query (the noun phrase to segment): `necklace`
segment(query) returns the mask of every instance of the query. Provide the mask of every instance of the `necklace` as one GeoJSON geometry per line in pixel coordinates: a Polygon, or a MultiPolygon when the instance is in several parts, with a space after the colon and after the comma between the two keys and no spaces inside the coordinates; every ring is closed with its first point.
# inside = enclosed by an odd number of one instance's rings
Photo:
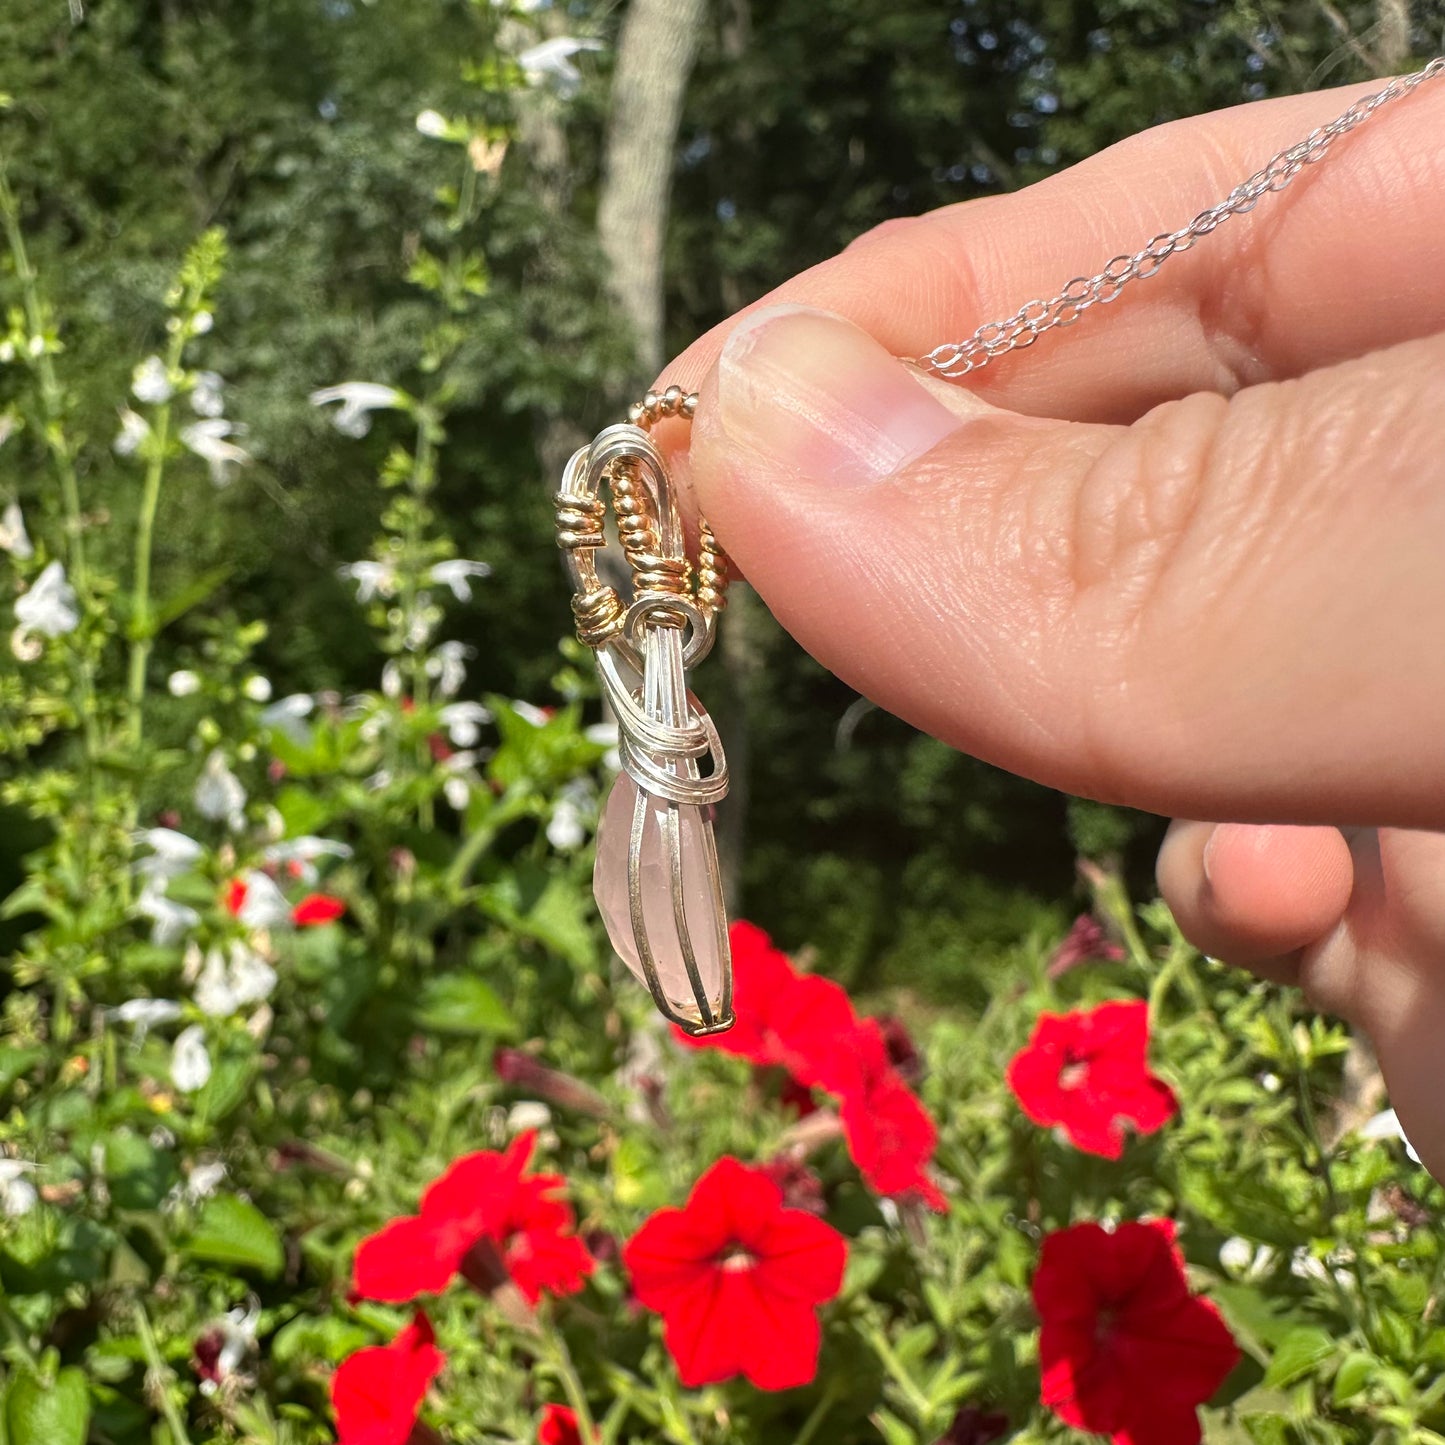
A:
{"type": "MultiPolygon", "coordinates": [[[[664,1015],[694,1037],[721,1032],[734,1023],[730,952],[711,810],[727,794],[728,774],[720,740],[710,717],[686,686],[687,672],[710,652],[727,592],[727,559],[703,519],[695,564],[689,560],[674,487],[649,428],[664,417],[692,418],[699,398],[674,385],[631,406],[626,423],[607,428],[571,458],[556,498],[556,534],[574,590],[572,605],[579,639],[594,651],[603,695],[618,720],[621,770],[606,800],[598,832],[594,892],[612,944],[664,1015]],[[630,603],[598,575],[595,553],[606,544],[604,482],[611,496],[620,542],[633,577],[630,603]]],[[[1267,194],[1285,189],[1305,166],[1322,161],[1335,143],[1383,107],[1445,72],[1445,56],[1409,76],[1399,77],[1273,158],[1226,197],[1177,230],[1156,236],[1137,252],[1116,256],[1096,275],[1071,279],[1052,299],[1028,301],[1008,318],[985,323],[964,340],[942,344],[911,363],[932,375],[956,379],[1008,353],[1034,344],[1043,333],[1077,323],[1089,308],[1114,301],[1129,283],[1150,278],[1170,257],[1189,250],[1231,217],[1249,212],[1267,194]]]]}

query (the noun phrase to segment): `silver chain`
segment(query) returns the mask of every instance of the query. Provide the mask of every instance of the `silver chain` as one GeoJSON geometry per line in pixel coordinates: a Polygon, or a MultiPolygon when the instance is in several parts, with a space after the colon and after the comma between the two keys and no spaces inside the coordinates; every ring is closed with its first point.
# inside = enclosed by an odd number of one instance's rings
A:
{"type": "Polygon", "coordinates": [[[1358,101],[1333,122],[1317,128],[1299,142],[1274,156],[1264,167],[1234,189],[1225,200],[1200,213],[1180,229],[1153,237],[1139,252],[1113,257],[1102,271],[1091,277],[1074,277],[1052,300],[1029,300],[1008,319],[982,324],[967,340],[939,345],[916,363],[936,375],[955,378],[976,371],[998,356],[1032,345],[1046,331],[1075,324],[1090,307],[1114,301],[1129,282],[1150,278],[1170,256],[1187,251],[1231,216],[1249,212],[1266,193],[1284,190],[1305,166],[1321,161],[1334,142],[1369,119],[1380,107],[1413,91],[1427,80],[1445,74],[1444,56],[1433,59],[1419,72],[1396,79],[1381,90],[1358,101]]]}

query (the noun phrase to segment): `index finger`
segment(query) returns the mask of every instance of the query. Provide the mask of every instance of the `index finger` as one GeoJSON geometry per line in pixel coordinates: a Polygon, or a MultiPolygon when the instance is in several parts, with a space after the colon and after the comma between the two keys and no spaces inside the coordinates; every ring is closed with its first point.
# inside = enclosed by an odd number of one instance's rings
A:
{"type": "MultiPolygon", "coordinates": [[[[1379,111],[1279,193],[1264,196],[1250,216],[1231,219],[1192,250],[1169,260],[1148,284],[1134,283],[1106,313],[1088,312],[1079,326],[1052,334],[1026,358],[1004,357],[966,382],[991,402],[1018,412],[1084,421],[1130,422],[1160,402],[1202,390],[1231,394],[1242,386],[1285,377],[1445,329],[1445,79],[1436,77],[1379,111]]],[[[916,356],[968,335],[983,322],[1008,316],[1029,298],[1053,296],[1071,276],[1095,274],[1110,257],[1187,222],[1284,149],[1387,83],[1382,81],[1265,101],[1158,126],[1021,192],[967,202],[865,235],[838,256],[810,269],[706,334],[665,370],[658,384],[697,389],[736,322],[758,306],[790,302],[835,312],[855,322],[898,356],[916,356]]]]}

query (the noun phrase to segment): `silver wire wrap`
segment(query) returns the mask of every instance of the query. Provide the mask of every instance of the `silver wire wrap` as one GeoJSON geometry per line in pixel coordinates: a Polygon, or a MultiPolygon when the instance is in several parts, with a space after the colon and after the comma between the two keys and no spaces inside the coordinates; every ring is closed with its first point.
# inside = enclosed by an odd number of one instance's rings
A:
{"type": "Polygon", "coordinates": [[[1154,237],[1138,252],[1116,256],[1096,276],[1072,278],[1051,300],[1030,300],[1009,318],[982,324],[967,340],[942,344],[914,362],[919,368],[941,377],[958,378],[978,370],[1001,355],[1030,346],[1046,331],[1075,324],[1090,307],[1114,301],[1128,282],[1150,278],[1170,256],[1187,251],[1231,216],[1249,212],[1265,194],[1284,190],[1305,166],[1320,162],[1335,141],[1365,122],[1383,105],[1409,94],[1426,81],[1445,73],[1445,57],[1437,57],[1413,74],[1395,79],[1381,90],[1359,100],[1335,120],[1312,131],[1303,140],[1275,155],[1264,167],[1234,188],[1225,200],[1199,213],[1184,227],[1154,237]]]}

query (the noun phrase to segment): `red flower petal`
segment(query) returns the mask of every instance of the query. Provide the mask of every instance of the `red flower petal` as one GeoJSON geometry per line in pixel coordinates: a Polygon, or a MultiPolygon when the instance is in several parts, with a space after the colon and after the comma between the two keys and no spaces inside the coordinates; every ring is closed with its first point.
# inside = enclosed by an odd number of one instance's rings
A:
{"type": "Polygon", "coordinates": [[[234,916],[238,916],[245,902],[248,889],[246,883],[240,879],[234,879],[228,886],[225,897],[225,908],[234,916]]]}
{"type": "Polygon", "coordinates": [[[1211,1397],[1238,1360],[1238,1350],[1215,1306],[1190,1294],[1170,1221],[1120,1224],[1112,1233],[1091,1222],[1056,1232],[1045,1240],[1032,1292],[1042,1325],[1039,1345],[1043,1402],[1071,1426],[1143,1445],[1189,1445],[1200,1437],[1195,1408],[1211,1397]]]}
{"type": "Polygon", "coordinates": [[[418,1313],[412,1324],[402,1330],[389,1346],[362,1348],[343,1361],[332,1376],[331,1397],[337,1423],[339,1445],[404,1445],[413,1430],[417,1413],[431,1383],[444,1365],[444,1355],[435,1347],[433,1331],[425,1315],[418,1313]]]}
{"type": "Polygon", "coordinates": [[[439,1294],[447,1288],[470,1241],[458,1246],[457,1241],[443,1238],[424,1218],[409,1216],[394,1220],[359,1243],[353,1265],[353,1293],[363,1298],[387,1302],[407,1302],[422,1294],[439,1294]]]}
{"type": "Polygon", "coordinates": [[[569,1407],[557,1404],[548,1404],[544,1406],[537,1434],[538,1445],[583,1445],[576,1413],[569,1407]]]}
{"type": "Polygon", "coordinates": [[[341,900],[322,894],[310,894],[303,898],[292,911],[292,922],[299,927],[322,925],[334,921],[345,913],[347,907],[341,900]]]}
{"type": "Polygon", "coordinates": [[[638,1302],[663,1314],[665,1343],[675,1359],[682,1384],[692,1388],[742,1375],[764,1390],[784,1389],[807,1383],[816,1373],[821,1332],[814,1308],[835,1296],[842,1283],[847,1244],[838,1232],[806,1212],[784,1207],[778,1186],[763,1173],[727,1156],[712,1166],[696,1184],[684,1209],[661,1210],[647,1220],[623,1251],[638,1302]]]}
{"type": "Polygon", "coordinates": [[[892,1196],[918,1192],[932,1208],[942,1210],[947,1203],[923,1170],[937,1146],[937,1128],[920,1102],[903,1083],[891,1074],[864,1095],[844,1099],[841,1113],[850,1153],[868,1185],[881,1195],[892,1196]]]}
{"type": "Polygon", "coordinates": [[[1176,1115],[1178,1103],[1168,1086],[1150,1072],[1147,1059],[1148,1011],[1144,1001],[1116,1001],[1066,1015],[1041,1014],[1028,1044],[1010,1062],[1006,1078],[1026,1116],[1044,1127],[1062,1126],[1076,1148],[1108,1158],[1119,1158],[1125,1145],[1123,1122],[1132,1122],[1139,1133],[1155,1132],[1176,1115]]]}

